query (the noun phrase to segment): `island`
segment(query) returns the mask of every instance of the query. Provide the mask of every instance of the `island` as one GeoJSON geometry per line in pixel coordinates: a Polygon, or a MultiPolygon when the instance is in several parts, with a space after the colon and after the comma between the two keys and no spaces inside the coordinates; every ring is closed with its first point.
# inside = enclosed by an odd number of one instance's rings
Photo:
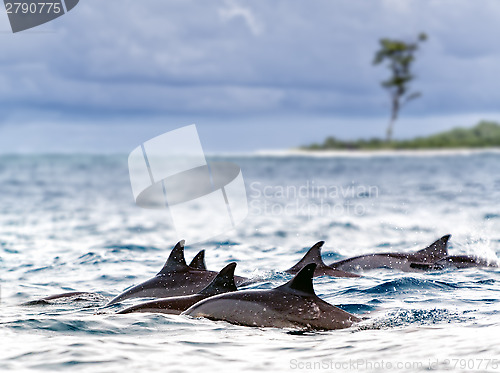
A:
{"type": "Polygon", "coordinates": [[[366,139],[360,139],[351,141],[338,139],[334,137],[329,137],[322,142],[300,147],[301,150],[370,150],[403,149],[430,149],[471,148],[500,147],[500,124],[490,121],[482,121],[472,128],[455,128],[447,131],[424,137],[419,137],[411,139],[395,140],[388,142],[378,138],[366,139]]]}

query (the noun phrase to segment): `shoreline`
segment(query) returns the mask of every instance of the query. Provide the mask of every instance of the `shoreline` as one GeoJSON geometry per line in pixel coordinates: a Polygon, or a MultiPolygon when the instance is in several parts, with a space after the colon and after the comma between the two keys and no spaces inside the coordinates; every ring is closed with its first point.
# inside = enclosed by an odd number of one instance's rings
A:
{"type": "Polygon", "coordinates": [[[484,148],[456,148],[434,149],[391,149],[369,150],[305,150],[299,149],[277,150],[261,150],[254,153],[257,156],[270,156],[279,157],[296,156],[320,158],[339,157],[371,157],[418,156],[446,156],[461,155],[465,156],[469,155],[486,154],[500,154],[500,147],[486,147],[484,148]]]}
{"type": "MultiPolygon", "coordinates": [[[[205,152],[205,156],[210,157],[310,157],[317,158],[340,157],[383,157],[406,156],[443,156],[489,154],[500,154],[500,147],[485,147],[483,148],[454,148],[432,149],[391,149],[369,150],[314,150],[292,149],[264,149],[245,152],[205,152]]],[[[6,159],[12,157],[83,157],[98,157],[102,156],[119,157],[128,157],[128,153],[124,152],[10,152],[0,153],[0,158],[6,159]]]]}

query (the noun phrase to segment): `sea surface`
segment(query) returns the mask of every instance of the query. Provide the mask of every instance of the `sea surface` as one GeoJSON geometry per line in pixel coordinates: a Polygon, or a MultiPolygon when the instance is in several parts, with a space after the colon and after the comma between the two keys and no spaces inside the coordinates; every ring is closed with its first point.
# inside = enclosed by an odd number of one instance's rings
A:
{"type": "MultiPolygon", "coordinates": [[[[0,155],[0,371],[142,372],[309,371],[500,371],[500,269],[467,269],[425,273],[405,273],[384,269],[364,273],[362,278],[315,278],[315,291],[323,299],[363,318],[360,324],[345,330],[308,332],[270,328],[253,328],[174,315],[150,314],[116,315],[116,311],[137,302],[133,300],[104,309],[104,303],[125,289],[157,274],[178,239],[164,211],[145,210],[135,205],[128,176],[127,155],[0,155]],[[33,305],[23,303],[66,291],[89,291],[92,295],[33,305]]],[[[421,249],[445,234],[451,234],[450,253],[477,255],[494,261],[500,254],[500,153],[484,151],[475,153],[347,155],[315,156],[282,154],[225,156],[212,156],[211,160],[229,160],[241,166],[248,198],[249,214],[236,229],[196,245],[187,242],[186,257],[188,261],[204,247],[208,269],[218,270],[231,261],[238,262],[236,273],[257,280],[250,288],[266,289],[278,286],[292,277],[282,272],[297,262],[312,244],[324,239],[323,257],[327,263],[358,254],[389,251],[407,252],[421,249]]]]}

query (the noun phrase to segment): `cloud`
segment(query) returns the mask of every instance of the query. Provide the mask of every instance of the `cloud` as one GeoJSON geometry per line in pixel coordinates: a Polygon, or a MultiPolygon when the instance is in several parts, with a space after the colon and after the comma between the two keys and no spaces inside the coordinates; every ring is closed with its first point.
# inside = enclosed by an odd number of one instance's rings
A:
{"type": "MultiPolygon", "coordinates": [[[[7,32],[0,33],[3,49],[0,59],[0,110],[7,119],[20,111],[38,116],[58,112],[68,118],[98,115],[119,117],[138,113],[156,115],[236,116],[293,114],[344,117],[384,117],[388,112],[388,98],[378,83],[387,75],[387,69],[371,64],[380,37],[414,38],[419,31],[426,31],[430,37],[420,50],[415,67],[417,77],[413,87],[423,93],[423,97],[410,104],[405,111],[408,115],[443,115],[497,111],[498,101],[496,78],[500,72],[500,47],[494,37],[500,30],[500,2],[484,0],[479,8],[467,0],[397,1],[313,0],[238,1],[150,0],[146,3],[129,0],[109,1],[87,0],[63,17],[32,30],[14,35],[7,32]]],[[[5,14],[0,19],[0,30],[10,31],[5,14]]]]}
{"type": "Polygon", "coordinates": [[[219,10],[219,14],[224,21],[229,21],[233,19],[242,19],[253,35],[257,36],[263,33],[263,27],[257,19],[254,14],[250,9],[245,7],[233,0],[227,0],[225,6],[219,10]]]}

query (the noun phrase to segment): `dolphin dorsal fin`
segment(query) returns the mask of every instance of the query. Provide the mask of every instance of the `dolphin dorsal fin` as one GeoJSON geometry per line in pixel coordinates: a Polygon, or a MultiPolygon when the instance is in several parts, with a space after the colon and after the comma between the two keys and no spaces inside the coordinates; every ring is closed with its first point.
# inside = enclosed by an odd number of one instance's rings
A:
{"type": "Polygon", "coordinates": [[[234,274],[236,263],[232,262],[224,267],[208,285],[199,292],[199,294],[210,296],[228,292],[236,291],[237,289],[234,279],[234,274]]]}
{"type": "Polygon", "coordinates": [[[170,272],[182,271],[189,268],[186,263],[184,256],[184,249],[185,241],[181,239],[175,246],[172,250],[165,264],[161,270],[157,275],[164,275],[170,272]]]}
{"type": "Polygon", "coordinates": [[[318,265],[318,267],[326,266],[322,259],[321,254],[321,249],[325,242],[323,241],[319,241],[311,247],[301,260],[296,264],[284,272],[292,273],[296,273],[302,269],[306,264],[314,263],[318,265]]]}
{"type": "Polygon", "coordinates": [[[415,255],[424,262],[433,261],[437,260],[444,257],[448,255],[447,245],[449,239],[452,235],[445,235],[431,244],[427,247],[423,249],[416,252],[415,255]]]}
{"type": "Polygon", "coordinates": [[[189,267],[190,267],[201,270],[207,270],[205,263],[205,250],[201,250],[192,260],[189,265],[189,267]]]}
{"type": "Polygon", "coordinates": [[[305,293],[309,295],[315,295],[313,284],[313,280],[314,272],[316,268],[316,263],[310,263],[305,266],[287,283],[276,288],[283,291],[292,292],[296,291],[305,293]]]}

